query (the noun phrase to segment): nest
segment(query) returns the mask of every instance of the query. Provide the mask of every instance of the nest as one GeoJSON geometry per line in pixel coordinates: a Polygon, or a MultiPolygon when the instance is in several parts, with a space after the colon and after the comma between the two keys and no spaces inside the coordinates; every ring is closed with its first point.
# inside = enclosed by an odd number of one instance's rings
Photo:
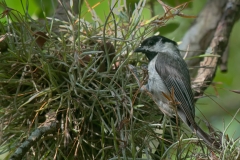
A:
{"type": "MultiPolygon", "coordinates": [[[[25,22],[26,25],[10,25],[11,29],[17,31],[15,35],[10,35],[7,30],[4,39],[8,45],[8,51],[2,52],[0,56],[1,80],[0,84],[1,88],[0,102],[2,107],[1,112],[1,120],[4,127],[2,131],[1,139],[1,143],[4,148],[2,152],[15,148],[20,144],[16,142],[24,142],[35,131],[46,124],[50,112],[55,113],[56,128],[49,133],[44,133],[28,152],[29,157],[35,156],[36,151],[41,155],[53,157],[54,155],[87,159],[109,158],[119,156],[127,155],[132,157],[133,154],[142,154],[143,147],[146,143],[146,137],[150,132],[149,122],[159,121],[161,115],[157,108],[146,94],[140,94],[138,86],[134,77],[128,69],[128,64],[141,65],[146,62],[141,56],[132,54],[132,49],[141,42],[142,37],[129,36],[129,37],[115,39],[111,27],[107,28],[105,38],[101,35],[103,27],[95,28],[91,26],[85,21],[81,21],[80,26],[88,26],[87,30],[82,28],[80,31],[69,29],[69,25],[63,23],[63,27],[52,32],[48,32],[36,26],[37,22],[25,22]],[[34,28],[30,32],[26,26],[30,26],[34,28]],[[132,152],[137,147],[139,151],[132,152]]],[[[155,136],[154,129],[150,129],[155,136]]],[[[43,26],[43,24],[38,24],[38,26],[43,26]]]]}
{"type": "MultiPolygon", "coordinates": [[[[117,24],[114,18],[105,21],[104,25],[92,24],[84,20],[76,18],[74,25],[69,23],[52,21],[46,24],[30,19],[2,26],[1,41],[5,47],[0,54],[0,101],[1,107],[0,111],[1,127],[0,137],[1,153],[9,152],[8,158],[22,142],[28,142],[27,146],[20,146],[27,154],[28,160],[37,157],[41,159],[54,157],[60,159],[117,159],[121,157],[145,158],[154,157],[159,159],[167,154],[174,155],[170,151],[178,135],[177,128],[166,123],[166,119],[161,123],[163,116],[155,104],[148,95],[139,91],[139,86],[134,76],[127,66],[130,64],[138,68],[138,77],[143,80],[147,74],[139,67],[147,64],[147,60],[143,56],[131,53],[147,34],[152,32],[153,26],[143,27],[139,17],[141,15],[136,8],[137,13],[129,17],[129,22],[122,18],[117,24]]],[[[191,143],[183,147],[188,155],[191,143]]]]}

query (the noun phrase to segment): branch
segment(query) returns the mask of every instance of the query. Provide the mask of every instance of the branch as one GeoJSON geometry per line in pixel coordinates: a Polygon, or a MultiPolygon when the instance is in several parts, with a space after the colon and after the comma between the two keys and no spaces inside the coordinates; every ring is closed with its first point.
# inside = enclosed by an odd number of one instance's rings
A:
{"type": "MultiPolygon", "coordinates": [[[[179,45],[179,49],[185,52],[181,52],[183,56],[187,50],[188,53],[186,58],[193,57],[197,56],[204,53],[205,51],[209,46],[213,38],[216,29],[218,25],[219,21],[225,12],[224,11],[224,7],[225,7],[228,0],[210,0],[203,9],[191,27],[184,36],[182,40],[182,43],[179,45]]],[[[188,60],[187,63],[189,67],[199,66],[199,64],[201,60],[200,58],[193,58],[195,59],[188,60]]]]}
{"type": "Polygon", "coordinates": [[[38,128],[34,131],[32,133],[29,138],[22,143],[17,149],[13,155],[11,156],[10,160],[21,160],[23,157],[29,150],[32,146],[38,142],[41,137],[47,134],[52,133],[56,131],[58,127],[57,126],[56,113],[52,111],[51,111],[46,114],[46,121],[38,128]]]}
{"type": "Polygon", "coordinates": [[[228,45],[230,34],[233,27],[240,13],[240,0],[233,0],[231,1],[229,0],[225,6],[225,8],[223,11],[223,15],[220,21],[219,22],[213,38],[211,42],[210,47],[206,50],[208,51],[212,51],[212,55],[215,55],[212,57],[205,57],[203,61],[201,62],[200,66],[201,66],[194,81],[193,82],[194,87],[192,88],[197,88],[197,93],[196,91],[195,96],[199,96],[203,94],[204,90],[208,87],[206,86],[211,83],[215,75],[215,74],[217,67],[218,62],[220,59],[216,56],[222,56],[228,45]]]}
{"type": "Polygon", "coordinates": [[[220,68],[221,72],[227,72],[228,69],[227,64],[229,52],[229,44],[228,44],[221,58],[220,64],[220,68]]]}

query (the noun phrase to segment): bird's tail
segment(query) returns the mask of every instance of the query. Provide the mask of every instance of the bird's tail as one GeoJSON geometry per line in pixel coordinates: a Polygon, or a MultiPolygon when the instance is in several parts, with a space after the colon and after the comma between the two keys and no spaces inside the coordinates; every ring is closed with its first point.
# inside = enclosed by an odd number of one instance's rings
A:
{"type": "Polygon", "coordinates": [[[217,141],[216,138],[214,138],[205,132],[196,124],[195,127],[191,126],[190,128],[194,131],[199,138],[203,139],[205,143],[209,146],[214,148],[219,149],[221,146],[220,142],[217,141]]]}
{"type": "Polygon", "coordinates": [[[221,148],[221,142],[220,142],[216,139],[217,137],[216,138],[211,136],[202,130],[196,123],[197,122],[192,122],[193,124],[190,123],[185,115],[185,113],[181,111],[183,110],[178,110],[178,114],[179,116],[186,125],[190,127],[190,128],[199,138],[203,139],[206,144],[211,147],[214,148],[218,149],[221,148]]]}

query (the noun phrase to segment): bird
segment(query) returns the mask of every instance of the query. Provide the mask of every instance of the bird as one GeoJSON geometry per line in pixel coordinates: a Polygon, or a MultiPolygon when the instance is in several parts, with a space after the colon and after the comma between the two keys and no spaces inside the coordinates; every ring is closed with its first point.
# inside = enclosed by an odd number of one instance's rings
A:
{"type": "Polygon", "coordinates": [[[187,64],[180,54],[177,43],[174,41],[160,35],[156,35],[145,39],[133,52],[140,52],[146,55],[147,59],[149,60],[148,67],[148,83],[140,88],[148,91],[152,96],[152,98],[163,113],[168,116],[172,118],[177,116],[200,138],[209,146],[216,149],[220,148],[220,143],[215,140],[208,134],[201,129],[195,121],[195,112],[194,97],[193,92],[191,86],[191,81],[187,64]],[[173,99],[171,103],[168,97],[171,97],[173,99]]]}

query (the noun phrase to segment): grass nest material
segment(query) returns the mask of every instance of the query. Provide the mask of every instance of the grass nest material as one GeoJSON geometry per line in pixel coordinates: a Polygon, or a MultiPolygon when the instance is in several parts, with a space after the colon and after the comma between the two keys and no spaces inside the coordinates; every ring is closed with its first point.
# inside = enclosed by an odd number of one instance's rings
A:
{"type": "MultiPolygon", "coordinates": [[[[113,13],[109,13],[104,23],[97,22],[90,23],[82,19],[73,18],[72,23],[68,23],[51,19],[43,22],[21,16],[15,19],[13,23],[1,24],[2,42],[7,43],[8,49],[0,53],[0,104],[1,136],[0,134],[1,153],[8,152],[8,159],[20,145],[34,135],[37,131],[41,133],[37,140],[32,142],[26,155],[26,159],[46,159],[50,158],[61,159],[117,159],[121,157],[127,160],[127,157],[147,159],[154,158],[158,159],[175,155],[182,157],[202,156],[201,153],[206,152],[206,148],[199,149],[194,154],[190,152],[190,148],[194,149],[196,145],[188,140],[175,142],[177,138],[176,128],[163,119],[161,113],[147,94],[141,93],[134,77],[127,65],[141,66],[146,65],[147,61],[141,55],[131,53],[142,39],[152,32],[153,26],[142,26],[140,19],[142,5],[141,9],[137,9],[131,14],[123,14],[129,16],[116,19],[113,13]],[[46,133],[41,127],[53,122],[57,124],[46,133]],[[54,113],[53,119],[49,120],[49,113],[54,113]]],[[[141,70],[139,76],[142,80],[146,75],[145,70],[141,70]]],[[[10,19],[17,11],[11,10],[10,19]]]]}
{"type": "MultiPolygon", "coordinates": [[[[62,157],[66,159],[76,157],[83,159],[103,159],[124,156],[139,157],[148,141],[147,135],[155,134],[149,126],[148,121],[159,120],[161,116],[147,96],[139,96],[139,88],[133,76],[127,67],[128,63],[139,64],[137,55],[130,55],[142,37],[136,25],[141,22],[136,20],[129,22],[115,21],[114,17],[109,18],[104,24],[91,24],[83,19],[77,20],[72,24],[54,20],[41,22],[19,17],[13,22],[1,26],[3,39],[8,45],[8,50],[0,54],[0,80],[1,92],[0,96],[2,131],[1,139],[2,153],[8,151],[10,156],[22,142],[26,141],[37,129],[44,125],[48,119],[47,115],[51,112],[55,112],[57,127],[49,133],[43,134],[31,147],[27,152],[27,158],[62,157]]],[[[17,13],[12,10],[10,17],[17,13]]]]}

